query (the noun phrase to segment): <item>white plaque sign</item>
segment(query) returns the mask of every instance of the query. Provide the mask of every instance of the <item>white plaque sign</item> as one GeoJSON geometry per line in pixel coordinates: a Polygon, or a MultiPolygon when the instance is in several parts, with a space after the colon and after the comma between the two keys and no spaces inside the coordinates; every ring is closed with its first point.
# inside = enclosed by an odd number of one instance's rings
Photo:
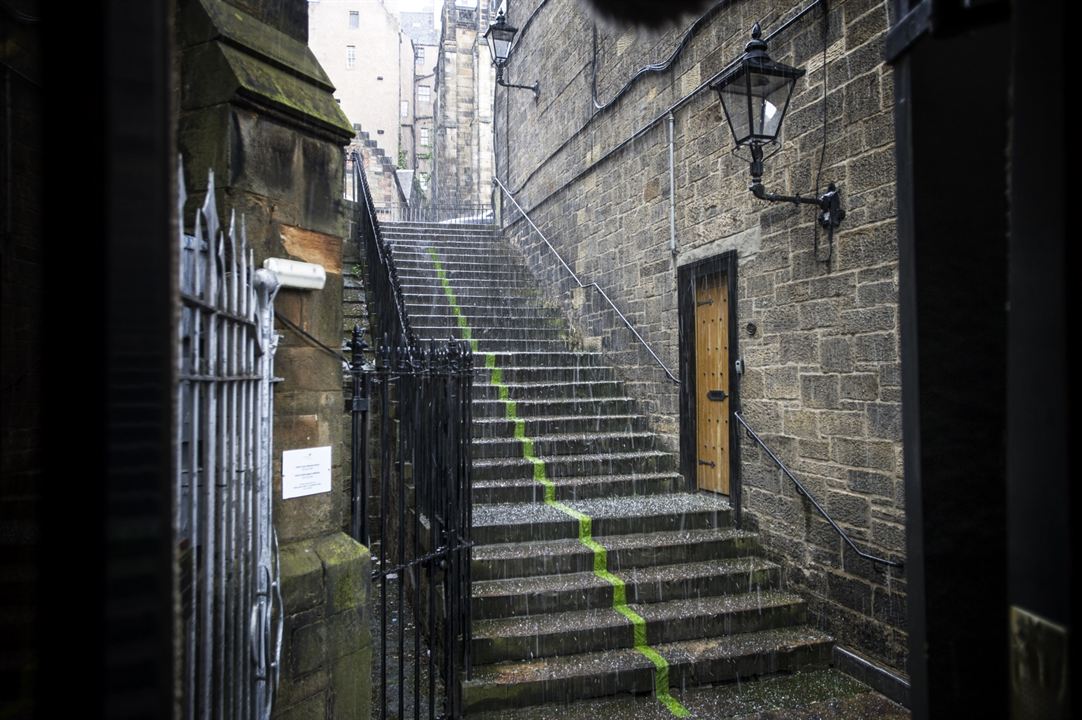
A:
{"type": "Polygon", "coordinates": [[[284,451],[282,463],[283,499],[287,499],[331,491],[331,446],[319,447],[284,451]]]}

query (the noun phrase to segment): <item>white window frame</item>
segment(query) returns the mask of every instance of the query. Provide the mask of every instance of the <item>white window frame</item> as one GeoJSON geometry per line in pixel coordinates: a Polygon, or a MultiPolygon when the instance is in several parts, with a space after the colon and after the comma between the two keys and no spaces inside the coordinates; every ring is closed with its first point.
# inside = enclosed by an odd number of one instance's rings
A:
{"type": "Polygon", "coordinates": [[[356,65],[356,45],[346,45],[346,69],[354,69],[356,65]]]}

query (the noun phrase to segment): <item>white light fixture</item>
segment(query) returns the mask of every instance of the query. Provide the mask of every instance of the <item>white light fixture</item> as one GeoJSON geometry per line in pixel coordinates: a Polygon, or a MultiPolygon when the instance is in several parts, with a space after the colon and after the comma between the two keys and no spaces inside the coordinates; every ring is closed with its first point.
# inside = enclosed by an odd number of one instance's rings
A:
{"type": "Polygon", "coordinates": [[[278,277],[281,287],[286,288],[321,290],[325,286],[326,274],[324,267],[318,264],[304,262],[280,258],[267,258],[263,264],[263,268],[272,272],[278,277]]]}

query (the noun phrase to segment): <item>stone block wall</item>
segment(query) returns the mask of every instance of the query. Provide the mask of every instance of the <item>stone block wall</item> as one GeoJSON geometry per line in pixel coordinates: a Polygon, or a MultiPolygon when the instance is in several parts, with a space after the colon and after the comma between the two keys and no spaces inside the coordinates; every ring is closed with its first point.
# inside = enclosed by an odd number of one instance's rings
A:
{"type": "MultiPolygon", "coordinates": [[[[809,195],[837,182],[848,214],[830,248],[822,231],[817,242],[813,208],[760,202],[748,193],[749,164],[732,155],[733,141],[715,92],[698,88],[740,55],[756,20],[767,34],[799,9],[758,0],[732,3],[710,14],[666,72],[647,73],[618,93],[641,66],[669,58],[692,21],[657,33],[598,26],[596,110],[592,87],[594,19],[574,0],[513,4],[508,21],[521,28],[512,64],[543,79],[540,102],[501,88],[496,95],[496,173],[583,281],[601,285],[675,374],[678,364],[677,268],[733,249],[737,254],[737,354],[747,362],[739,393],[748,420],[862,548],[898,560],[905,552],[901,447],[897,245],[894,215],[893,79],[881,56],[888,20],[884,3],[855,0],[830,3],[825,32],[821,13],[815,10],[770,41],[771,57],[808,71],[797,83],[781,135],[782,150],[766,161],[764,183],[771,192],[809,195]],[[673,112],[677,254],[671,254],[667,109],[686,98],[673,112]]],[[[784,561],[789,586],[808,597],[815,620],[848,647],[903,672],[906,664],[906,580],[903,572],[884,573],[844,550],[841,540],[755,447],[740,439],[744,520],[760,531],[764,547],[784,561]]],[[[563,305],[587,346],[603,349],[675,450],[679,432],[679,391],[593,290],[577,289],[547,247],[504,201],[506,231],[552,299],[563,305]]]]}
{"type": "MultiPolygon", "coordinates": [[[[349,218],[343,194],[343,148],[355,134],[331,95],[331,83],[305,43],[307,23],[293,23],[280,30],[243,11],[245,6],[217,0],[184,0],[179,5],[178,42],[181,52],[178,145],[183,155],[190,206],[202,202],[206,189],[206,169],[214,169],[218,208],[233,210],[243,222],[258,265],[272,256],[322,265],[327,275],[322,290],[280,289],[275,304],[281,340],[275,356],[274,429],[272,456],[275,530],[280,543],[285,624],[281,679],[273,716],[288,719],[368,718],[372,645],[364,611],[370,596],[369,552],[342,532],[349,522],[348,460],[343,451],[342,363],[336,356],[342,340],[343,240],[349,234],[349,218]],[[332,491],[283,500],[282,452],[318,446],[332,447],[332,491]]],[[[290,0],[291,6],[305,12],[301,0],[290,0]]]]}
{"type": "Polygon", "coordinates": [[[368,615],[372,595],[370,557],[367,549],[342,534],[333,534],[313,544],[293,544],[282,548],[281,561],[286,616],[283,637],[281,690],[275,704],[274,716],[283,720],[299,720],[318,717],[368,719],[371,711],[371,678],[372,646],[368,615]]]}

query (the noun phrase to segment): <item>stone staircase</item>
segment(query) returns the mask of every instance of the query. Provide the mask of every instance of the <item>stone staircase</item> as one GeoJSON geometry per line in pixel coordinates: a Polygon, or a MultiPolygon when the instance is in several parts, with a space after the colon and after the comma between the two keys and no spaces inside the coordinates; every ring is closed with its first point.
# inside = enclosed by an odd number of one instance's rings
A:
{"type": "Polygon", "coordinates": [[[467,711],[500,714],[512,708],[633,694],[652,696],[663,713],[681,718],[691,714],[679,700],[687,688],[830,664],[832,638],[805,625],[805,602],[780,588],[780,567],[758,555],[756,534],[732,528],[729,504],[724,496],[690,491],[676,469],[675,457],[664,449],[611,367],[606,367],[600,354],[575,349],[560,312],[545,306],[535,283],[491,227],[386,223],[381,228],[390,242],[412,325],[419,338],[459,337],[473,341],[477,371],[473,401],[473,676],[463,686],[467,711]]]}

